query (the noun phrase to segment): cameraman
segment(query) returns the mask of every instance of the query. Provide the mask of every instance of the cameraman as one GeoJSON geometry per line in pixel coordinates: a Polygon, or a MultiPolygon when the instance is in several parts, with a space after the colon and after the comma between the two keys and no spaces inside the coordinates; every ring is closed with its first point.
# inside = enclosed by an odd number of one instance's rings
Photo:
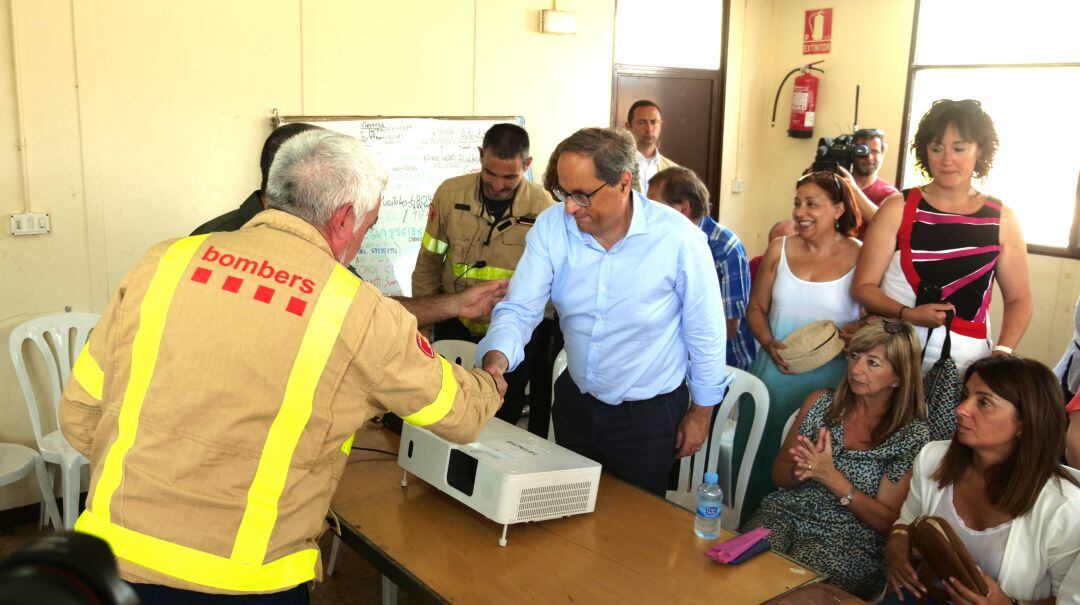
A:
{"type": "Polygon", "coordinates": [[[867,226],[871,223],[880,203],[890,195],[897,193],[896,189],[876,177],[885,148],[882,131],[875,129],[861,129],[850,135],[841,135],[834,138],[823,138],[819,140],[819,145],[814,162],[804,175],[820,171],[836,173],[851,185],[853,192],[853,198],[861,219],[859,229],[854,237],[860,240],[864,238],[867,226]]]}
{"type": "Polygon", "coordinates": [[[854,179],[857,186],[875,206],[879,206],[889,196],[898,193],[898,190],[878,177],[878,173],[887,148],[883,131],[876,129],[861,129],[854,133],[852,142],[856,145],[866,145],[869,150],[869,155],[862,157],[856,157],[853,166],[854,179]]]}

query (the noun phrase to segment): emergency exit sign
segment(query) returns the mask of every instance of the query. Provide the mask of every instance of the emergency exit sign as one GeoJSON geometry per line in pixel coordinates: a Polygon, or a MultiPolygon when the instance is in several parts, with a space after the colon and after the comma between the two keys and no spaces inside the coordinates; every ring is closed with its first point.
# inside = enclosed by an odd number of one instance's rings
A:
{"type": "Polygon", "coordinates": [[[803,55],[829,53],[831,49],[832,7],[823,9],[813,9],[805,11],[804,24],[803,55]]]}

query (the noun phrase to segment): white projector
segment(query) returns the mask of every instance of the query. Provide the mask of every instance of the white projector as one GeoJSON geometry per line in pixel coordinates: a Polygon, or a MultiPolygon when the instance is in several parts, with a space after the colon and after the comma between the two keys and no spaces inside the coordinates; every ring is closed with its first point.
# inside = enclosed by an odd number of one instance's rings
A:
{"type": "Polygon", "coordinates": [[[506,531],[509,524],[552,519],[594,511],[601,470],[601,464],[494,417],[484,426],[475,442],[462,445],[451,443],[422,428],[404,423],[397,462],[406,471],[402,486],[410,472],[488,518],[504,526],[499,545],[506,546],[506,531]]]}

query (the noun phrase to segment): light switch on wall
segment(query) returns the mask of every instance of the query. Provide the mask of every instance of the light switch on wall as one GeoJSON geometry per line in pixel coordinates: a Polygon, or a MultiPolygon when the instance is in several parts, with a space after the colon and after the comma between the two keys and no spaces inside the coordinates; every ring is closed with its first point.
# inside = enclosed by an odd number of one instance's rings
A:
{"type": "Polygon", "coordinates": [[[11,225],[11,233],[16,236],[42,234],[49,233],[51,229],[51,222],[49,213],[22,213],[10,215],[11,225]]]}

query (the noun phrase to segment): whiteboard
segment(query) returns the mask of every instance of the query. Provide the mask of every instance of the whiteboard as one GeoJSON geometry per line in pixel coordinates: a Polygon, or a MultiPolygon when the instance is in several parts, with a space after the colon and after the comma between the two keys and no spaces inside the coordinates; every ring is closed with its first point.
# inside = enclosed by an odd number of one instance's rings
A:
{"type": "MultiPolygon", "coordinates": [[[[362,248],[350,264],[362,278],[388,296],[411,295],[411,278],[426,223],[430,202],[437,187],[447,178],[480,171],[479,152],[485,132],[496,123],[509,122],[524,127],[523,117],[490,117],[428,118],[406,117],[280,117],[280,123],[304,122],[356,137],[372,150],[389,174],[389,182],[384,192],[378,221],[366,236],[362,248]]],[[[531,179],[531,170],[524,177],[531,179]]]]}

